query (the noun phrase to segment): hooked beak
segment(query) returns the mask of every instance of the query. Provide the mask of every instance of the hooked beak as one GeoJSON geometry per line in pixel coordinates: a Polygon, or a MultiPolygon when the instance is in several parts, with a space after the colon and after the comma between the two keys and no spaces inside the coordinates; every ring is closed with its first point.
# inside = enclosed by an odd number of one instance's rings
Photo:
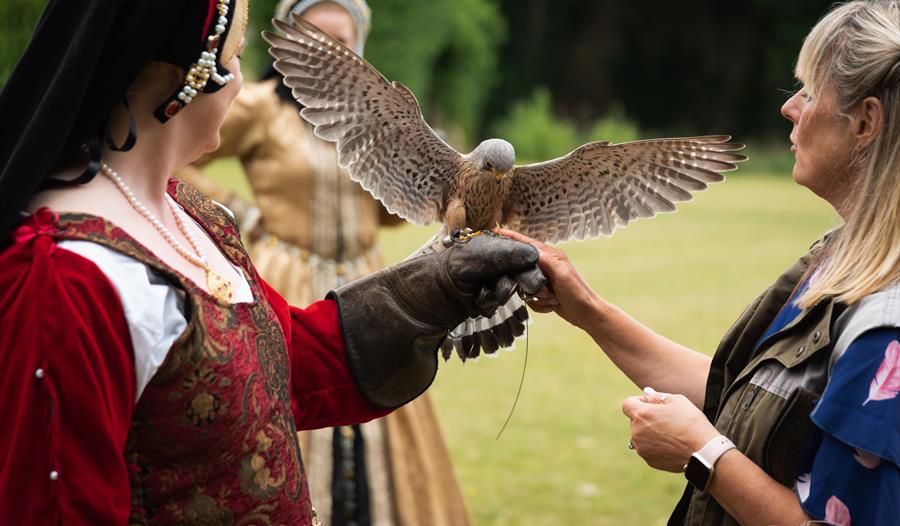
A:
{"type": "Polygon", "coordinates": [[[494,169],[492,172],[494,176],[496,181],[499,182],[505,178],[507,174],[508,173],[499,170],[494,169]]]}

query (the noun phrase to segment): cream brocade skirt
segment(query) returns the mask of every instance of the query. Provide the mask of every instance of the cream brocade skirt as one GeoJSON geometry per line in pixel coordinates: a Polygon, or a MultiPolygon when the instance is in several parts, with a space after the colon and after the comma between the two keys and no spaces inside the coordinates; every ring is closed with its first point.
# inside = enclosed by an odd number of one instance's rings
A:
{"type": "MultiPolygon", "coordinates": [[[[370,489],[370,509],[373,526],[469,526],[469,521],[465,505],[433,407],[427,393],[387,416],[361,426],[365,445],[366,473],[370,489]]],[[[379,270],[382,265],[380,254],[374,249],[353,260],[339,262],[325,259],[270,237],[265,237],[248,245],[248,250],[260,275],[292,305],[304,306],[324,298],[325,294],[346,282],[379,270]]],[[[323,526],[330,526],[333,433],[331,428],[299,433],[300,442],[312,500],[323,526]]]]}

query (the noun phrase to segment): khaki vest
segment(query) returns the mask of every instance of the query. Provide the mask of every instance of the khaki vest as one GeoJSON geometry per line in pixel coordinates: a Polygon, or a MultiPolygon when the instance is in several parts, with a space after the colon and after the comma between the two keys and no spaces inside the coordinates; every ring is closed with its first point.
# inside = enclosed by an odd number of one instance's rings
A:
{"type": "MultiPolygon", "coordinates": [[[[868,296],[849,308],[827,299],[802,312],[786,327],[766,339],[754,354],[756,344],[804,278],[813,255],[811,251],[784,273],[748,307],[722,340],[711,363],[704,404],[704,413],[721,433],[730,438],[738,449],[784,486],[793,488],[801,452],[808,442],[813,427],[810,414],[825,388],[833,365],[855,339],[868,330],[880,327],[900,327],[900,283],[868,296]]],[[[701,492],[688,485],[669,521],[669,525],[734,525],[739,524],[706,492],[701,492]]]]}

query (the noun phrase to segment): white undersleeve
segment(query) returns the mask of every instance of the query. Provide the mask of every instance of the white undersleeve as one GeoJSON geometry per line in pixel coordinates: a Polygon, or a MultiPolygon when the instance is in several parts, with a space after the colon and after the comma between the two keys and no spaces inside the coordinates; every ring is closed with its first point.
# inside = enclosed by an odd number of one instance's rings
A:
{"type": "MultiPolygon", "coordinates": [[[[96,264],[112,283],[120,298],[131,337],[134,357],[136,386],[136,403],[144,389],[165,359],[172,345],[187,327],[185,312],[185,292],[139,261],[107,247],[90,241],[64,240],[58,243],[61,248],[78,254],[96,264]]],[[[242,278],[236,285],[236,302],[253,302],[253,295],[241,268],[234,267],[242,278]]]]}

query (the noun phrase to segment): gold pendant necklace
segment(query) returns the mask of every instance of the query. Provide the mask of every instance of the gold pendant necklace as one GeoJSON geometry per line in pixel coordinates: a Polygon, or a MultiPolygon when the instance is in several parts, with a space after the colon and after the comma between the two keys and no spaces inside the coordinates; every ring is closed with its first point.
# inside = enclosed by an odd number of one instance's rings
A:
{"type": "Polygon", "coordinates": [[[231,303],[234,297],[234,291],[233,284],[210,266],[204,253],[193,233],[188,230],[181,215],[184,213],[170,196],[166,193],[166,201],[172,212],[179,229],[194,249],[197,255],[192,254],[183,244],[174,237],[169,229],[144,205],[137,199],[133,192],[115,171],[106,164],[102,163],[100,172],[109,178],[126,198],[134,209],[149,221],[176,252],[193,264],[201,268],[205,273],[207,287],[211,295],[217,300],[224,303],[231,303]]]}
{"type": "Polygon", "coordinates": [[[207,265],[204,269],[206,273],[206,282],[212,296],[221,302],[230,303],[234,296],[234,292],[232,283],[208,266],[207,265]]]}
{"type": "Polygon", "coordinates": [[[172,211],[177,225],[182,233],[187,239],[199,256],[197,262],[205,272],[207,286],[212,296],[221,302],[230,303],[233,299],[234,295],[234,291],[232,283],[217,272],[209,265],[204,253],[193,233],[186,228],[184,220],[182,216],[183,212],[169,195],[166,193],[166,199],[172,211]]]}

